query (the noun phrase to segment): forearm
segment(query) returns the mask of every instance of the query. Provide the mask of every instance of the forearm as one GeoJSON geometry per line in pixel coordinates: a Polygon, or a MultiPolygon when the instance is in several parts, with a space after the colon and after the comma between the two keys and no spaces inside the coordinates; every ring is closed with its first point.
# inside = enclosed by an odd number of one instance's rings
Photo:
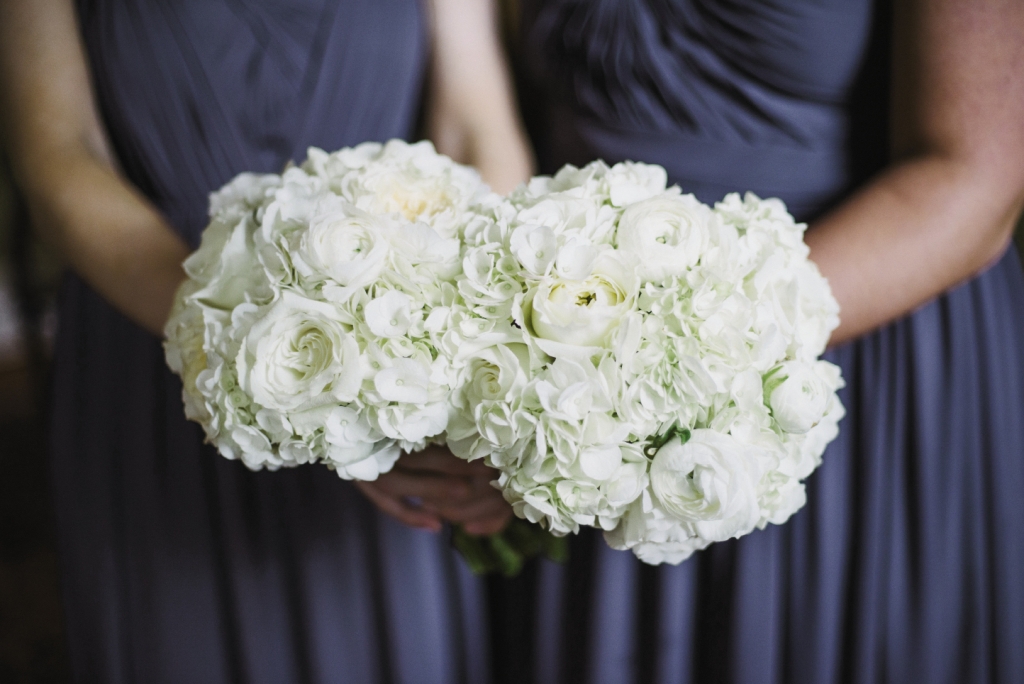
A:
{"type": "Polygon", "coordinates": [[[806,234],[812,257],[826,276],[841,307],[841,325],[833,334],[831,344],[838,344],[872,330],[903,315],[980,271],[1001,253],[1009,241],[1024,194],[991,182],[987,175],[967,165],[932,155],[894,166],[817,223],[806,234]]]}
{"type": "Polygon", "coordinates": [[[60,162],[21,178],[33,225],[64,259],[65,263],[117,309],[155,335],[161,335],[177,287],[185,276],[181,266],[189,250],[153,207],[109,168],[93,159],[83,151],[69,151],[60,162]]]}
{"type": "Polygon", "coordinates": [[[428,133],[440,151],[460,161],[476,165],[488,183],[498,192],[506,192],[530,176],[533,169],[533,162],[516,106],[510,74],[500,43],[497,19],[493,0],[432,0],[434,44],[427,123],[428,133]]]}
{"type": "Polygon", "coordinates": [[[117,174],[95,108],[70,0],[7,0],[0,4],[0,127],[18,187],[26,197],[33,224],[76,272],[117,308],[155,334],[160,333],[170,307],[175,286],[184,278],[180,265],[188,250],[149,203],[117,174]]]}
{"type": "Polygon", "coordinates": [[[828,279],[841,306],[841,325],[831,338],[834,344],[856,337],[903,315],[983,269],[1005,249],[1024,199],[1024,36],[1024,5],[1017,0],[900,0],[895,5],[893,30],[892,111],[892,148],[896,162],[838,208],[817,222],[807,236],[812,256],[828,279]]]}

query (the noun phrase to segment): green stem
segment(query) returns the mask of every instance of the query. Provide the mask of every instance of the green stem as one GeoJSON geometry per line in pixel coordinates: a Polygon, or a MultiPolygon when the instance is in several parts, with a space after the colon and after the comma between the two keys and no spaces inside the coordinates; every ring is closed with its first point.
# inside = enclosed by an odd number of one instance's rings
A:
{"type": "Polygon", "coordinates": [[[476,574],[485,574],[493,572],[500,572],[507,577],[512,577],[520,572],[526,560],[542,554],[553,561],[564,562],[568,555],[567,539],[563,537],[556,537],[537,525],[515,518],[499,534],[488,536],[474,536],[467,533],[460,527],[454,527],[452,535],[452,543],[465,559],[471,570],[476,574]]]}

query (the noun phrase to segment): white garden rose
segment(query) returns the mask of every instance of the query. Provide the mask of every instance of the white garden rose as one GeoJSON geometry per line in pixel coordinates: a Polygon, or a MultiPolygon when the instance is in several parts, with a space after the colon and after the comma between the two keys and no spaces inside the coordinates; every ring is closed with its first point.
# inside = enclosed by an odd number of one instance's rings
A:
{"type": "Polygon", "coordinates": [[[630,206],[623,212],[616,235],[618,248],[637,257],[639,272],[644,281],[659,282],[671,277],[683,275],[698,262],[709,246],[715,219],[713,212],[693,196],[666,192],[630,206]]]}
{"type": "Polygon", "coordinates": [[[752,530],[759,520],[759,510],[756,487],[764,467],[762,455],[757,450],[742,444],[729,435],[706,429],[696,429],[685,443],[677,436],[660,448],[651,465],[650,475],[653,492],[666,512],[680,520],[692,524],[699,535],[711,541],[720,541],[739,536],[752,530]]]}
{"type": "Polygon", "coordinates": [[[833,388],[818,373],[813,365],[797,361],[788,361],[770,371],[765,380],[766,385],[765,389],[772,415],[781,429],[791,433],[800,434],[805,433],[819,423],[830,407],[834,396],[833,388]]]}
{"type": "Polygon", "coordinates": [[[386,236],[395,223],[387,217],[369,215],[337,197],[319,206],[317,214],[311,219],[308,229],[302,233],[297,250],[292,256],[293,263],[301,275],[314,282],[328,278],[345,288],[365,288],[376,280],[385,266],[391,245],[386,236]]]}
{"type": "Polygon", "coordinates": [[[522,344],[498,344],[481,350],[466,361],[465,365],[460,377],[461,397],[465,406],[471,410],[485,402],[514,402],[521,393],[528,379],[529,359],[527,347],[522,344]]]}
{"type": "Polygon", "coordinates": [[[359,347],[354,337],[337,321],[338,315],[335,306],[284,291],[276,302],[265,309],[249,329],[237,357],[239,385],[258,405],[285,412],[298,411],[328,402],[348,402],[355,399],[363,378],[359,347]]]}
{"type": "Polygon", "coordinates": [[[579,280],[552,278],[541,280],[526,300],[523,311],[526,327],[535,337],[566,345],[584,347],[608,347],[611,342],[611,334],[621,320],[635,305],[638,288],[638,282],[630,260],[623,255],[612,251],[605,251],[595,259],[590,274],[579,280]]]}

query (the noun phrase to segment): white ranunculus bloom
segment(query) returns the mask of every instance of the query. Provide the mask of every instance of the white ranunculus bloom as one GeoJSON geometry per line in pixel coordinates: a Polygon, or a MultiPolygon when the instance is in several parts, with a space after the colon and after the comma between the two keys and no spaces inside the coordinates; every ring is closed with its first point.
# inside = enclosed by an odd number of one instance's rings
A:
{"type": "Polygon", "coordinates": [[[631,264],[625,256],[613,251],[605,251],[597,257],[588,276],[580,280],[549,278],[540,281],[531,293],[523,312],[527,328],[537,338],[567,345],[586,347],[606,347],[611,345],[611,333],[635,304],[638,288],[638,283],[631,264]]]}
{"type": "Polygon", "coordinates": [[[297,251],[291,256],[296,269],[309,280],[316,281],[329,278],[343,287],[354,288],[365,288],[376,280],[385,266],[390,249],[387,233],[394,228],[394,222],[386,217],[370,215],[335,197],[319,207],[307,230],[302,233],[297,251]]]}
{"type": "Polygon", "coordinates": [[[255,174],[246,172],[238,175],[217,191],[210,194],[209,201],[209,214],[211,218],[234,222],[243,215],[248,214],[268,200],[269,195],[281,182],[281,177],[276,174],[255,174]]]}
{"type": "Polygon", "coordinates": [[[816,371],[814,366],[796,361],[788,361],[770,372],[766,377],[766,392],[772,415],[781,429],[791,433],[800,434],[805,433],[818,424],[829,409],[834,395],[833,389],[816,371]]]}
{"type": "Polygon", "coordinates": [[[447,238],[455,237],[461,224],[465,222],[470,205],[481,198],[487,191],[478,174],[470,168],[454,164],[451,160],[436,153],[432,144],[427,141],[411,144],[393,139],[363,160],[359,173],[343,176],[337,186],[341,195],[361,208],[375,214],[398,214],[408,222],[424,222],[447,238]]]}
{"type": "Polygon", "coordinates": [[[285,291],[275,303],[267,307],[255,321],[245,337],[237,358],[239,385],[258,405],[284,412],[299,411],[329,401],[349,402],[356,398],[363,376],[359,346],[355,339],[337,320],[337,312],[334,306],[285,291]]]}
{"type": "Polygon", "coordinates": [[[667,180],[667,173],[662,166],[627,161],[616,164],[609,169],[603,178],[609,189],[609,197],[612,204],[617,207],[623,207],[640,202],[665,191],[667,180]]]}
{"type": "Polygon", "coordinates": [[[712,211],[693,196],[663,193],[627,207],[619,222],[617,237],[618,248],[637,257],[642,280],[659,282],[673,276],[680,276],[696,265],[709,246],[714,228],[715,217],[712,211]]]}
{"type": "Polygon", "coordinates": [[[710,542],[696,534],[691,524],[681,522],[665,512],[647,490],[630,505],[621,517],[617,526],[604,534],[606,542],[614,549],[630,550],[642,561],[651,564],[677,564],[689,558],[695,551],[705,548],[710,542]]]}
{"type": "Polygon", "coordinates": [[[705,429],[693,430],[688,441],[684,443],[677,437],[661,447],[655,456],[650,469],[651,486],[660,504],[668,513],[682,521],[691,523],[700,536],[713,541],[720,541],[745,534],[754,528],[760,518],[756,487],[763,469],[762,458],[758,450],[743,445],[728,435],[705,429]]]}
{"type": "Polygon", "coordinates": [[[450,279],[459,271],[460,242],[454,238],[445,238],[430,226],[422,223],[409,223],[400,225],[389,231],[388,236],[393,252],[393,261],[392,266],[405,276],[410,277],[420,274],[429,283],[441,279],[450,279]]]}

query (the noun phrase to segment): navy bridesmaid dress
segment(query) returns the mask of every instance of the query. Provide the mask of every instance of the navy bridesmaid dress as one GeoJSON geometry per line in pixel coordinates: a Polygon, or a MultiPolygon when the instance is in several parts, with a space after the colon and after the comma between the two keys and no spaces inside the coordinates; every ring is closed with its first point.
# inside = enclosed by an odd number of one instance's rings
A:
{"type": "MultiPolygon", "coordinates": [[[[483,588],[452,553],[444,537],[407,528],[377,513],[351,485],[320,466],[256,474],[203,446],[199,427],[184,420],[178,380],[165,368],[160,341],[129,322],[73,275],[63,285],[54,371],[52,456],[67,629],[75,681],[106,683],[450,683],[486,681],[488,674],[483,588]]],[[[310,144],[327,149],[411,135],[417,115],[428,47],[422,6],[415,0],[344,2],[333,0],[77,0],[80,24],[101,113],[123,173],[194,247],[205,224],[207,195],[241,171],[279,172],[288,160],[302,160],[310,144]]]]}
{"type": "MultiPolygon", "coordinates": [[[[848,412],[822,466],[809,480],[807,506],[787,523],[713,546],[676,567],[648,567],[588,534],[574,540],[568,566],[544,565],[525,583],[537,589],[528,653],[537,682],[803,684],[905,682],[964,684],[1024,682],[1024,277],[1013,249],[985,272],[893,324],[828,353],[841,366],[848,385],[841,395],[848,412]]],[[[568,162],[639,160],[665,165],[671,181],[708,203],[744,189],[783,199],[798,219],[812,221],[885,165],[890,7],[870,0],[531,0],[522,16],[523,98],[544,172],[568,162]]]]}

